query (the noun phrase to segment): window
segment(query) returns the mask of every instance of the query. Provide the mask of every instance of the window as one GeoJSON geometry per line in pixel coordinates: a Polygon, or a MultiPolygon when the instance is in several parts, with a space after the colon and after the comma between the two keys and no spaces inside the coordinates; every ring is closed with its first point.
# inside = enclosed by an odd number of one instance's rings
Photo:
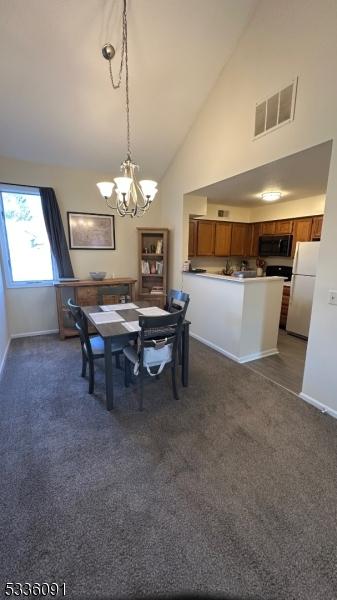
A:
{"type": "Polygon", "coordinates": [[[56,276],[49,242],[45,225],[40,197],[38,188],[26,188],[19,186],[6,186],[0,184],[0,193],[2,220],[1,244],[8,287],[19,287],[51,284],[56,276]]]}

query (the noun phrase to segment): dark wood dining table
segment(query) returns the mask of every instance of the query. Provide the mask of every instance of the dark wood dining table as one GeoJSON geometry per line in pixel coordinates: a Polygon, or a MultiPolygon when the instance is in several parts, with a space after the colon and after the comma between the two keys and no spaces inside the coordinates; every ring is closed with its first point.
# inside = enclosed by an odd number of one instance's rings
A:
{"type": "MultiPolygon", "coordinates": [[[[114,405],[113,378],[113,364],[111,348],[111,344],[118,338],[125,337],[125,345],[130,340],[137,338],[139,332],[130,332],[123,326],[123,322],[115,322],[98,324],[94,322],[90,314],[95,313],[102,312],[101,306],[81,306],[81,309],[88,322],[95,328],[97,332],[104,340],[105,383],[106,405],[108,411],[112,410],[114,405]]],[[[182,351],[181,380],[184,387],[188,387],[189,367],[189,329],[190,321],[184,320],[182,328],[182,351]]],[[[115,310],[126,322],[138,321],[140,314],[136,309],[131,308],[125,310],[121,309],[115,310]]],[[[144,308],[149,306],[149,303],[145,301],[134,301],[138,308],[144,308]]]]}

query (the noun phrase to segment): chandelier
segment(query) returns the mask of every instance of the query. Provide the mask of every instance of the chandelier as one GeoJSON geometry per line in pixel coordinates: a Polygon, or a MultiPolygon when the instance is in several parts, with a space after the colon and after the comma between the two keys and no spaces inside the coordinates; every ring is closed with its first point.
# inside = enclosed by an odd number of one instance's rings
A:
{"type": "Polygon", "coordinates": [[[130,114],[129,91],[128,50],[127,21],[127,0],[123,0],[122,31],[122,42],[121,57],[118,78],[115,82],[112,72],[111,62],[115,54],[115,48],[109,43],[105,44],[102,50],[103,57],[109,61],[109,70],[110,78],[113,89],[117,89],[121,86],[123,70],[125,70],[125,97],[126,119],[127,143],[127,155],[121,166],[122,175],[114,178],[114,182],[101,182],[97,183],[100,193],[104,197],[109,208],[116,211],[121,216],[129,215],[130,217],[141,216],[148,210],[157,192],[157,182],[150,180],[142,180],[138,182],[135,171],[139,170],[139,166],[133,162],[131,157],[130,136],[130,114]]]}

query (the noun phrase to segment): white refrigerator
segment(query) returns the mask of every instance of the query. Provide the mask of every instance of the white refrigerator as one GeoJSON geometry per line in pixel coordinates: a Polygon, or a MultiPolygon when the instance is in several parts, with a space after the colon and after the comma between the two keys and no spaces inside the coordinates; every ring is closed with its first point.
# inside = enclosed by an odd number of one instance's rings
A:
{"type": "Polygon", "coordinates": [[[296,248],[294,260],[287,320],[286,327],[287,332],[307,338],[308,338],[311,315],[314,290],[320,242],[298,242],[296,248]]]}

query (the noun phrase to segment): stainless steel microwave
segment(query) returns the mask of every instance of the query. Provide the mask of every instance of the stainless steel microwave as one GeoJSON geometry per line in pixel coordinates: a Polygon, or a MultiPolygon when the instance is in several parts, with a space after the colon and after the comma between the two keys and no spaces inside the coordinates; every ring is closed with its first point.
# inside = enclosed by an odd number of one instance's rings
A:
{"type": "Polygon", "coordinates": [[[286,257],[291,256],[292,239],[292,235],[284,235],[280,236],[274,235],[267,236],[260,236],[259,241],[259,256],[281,256],[286,257]]]}

